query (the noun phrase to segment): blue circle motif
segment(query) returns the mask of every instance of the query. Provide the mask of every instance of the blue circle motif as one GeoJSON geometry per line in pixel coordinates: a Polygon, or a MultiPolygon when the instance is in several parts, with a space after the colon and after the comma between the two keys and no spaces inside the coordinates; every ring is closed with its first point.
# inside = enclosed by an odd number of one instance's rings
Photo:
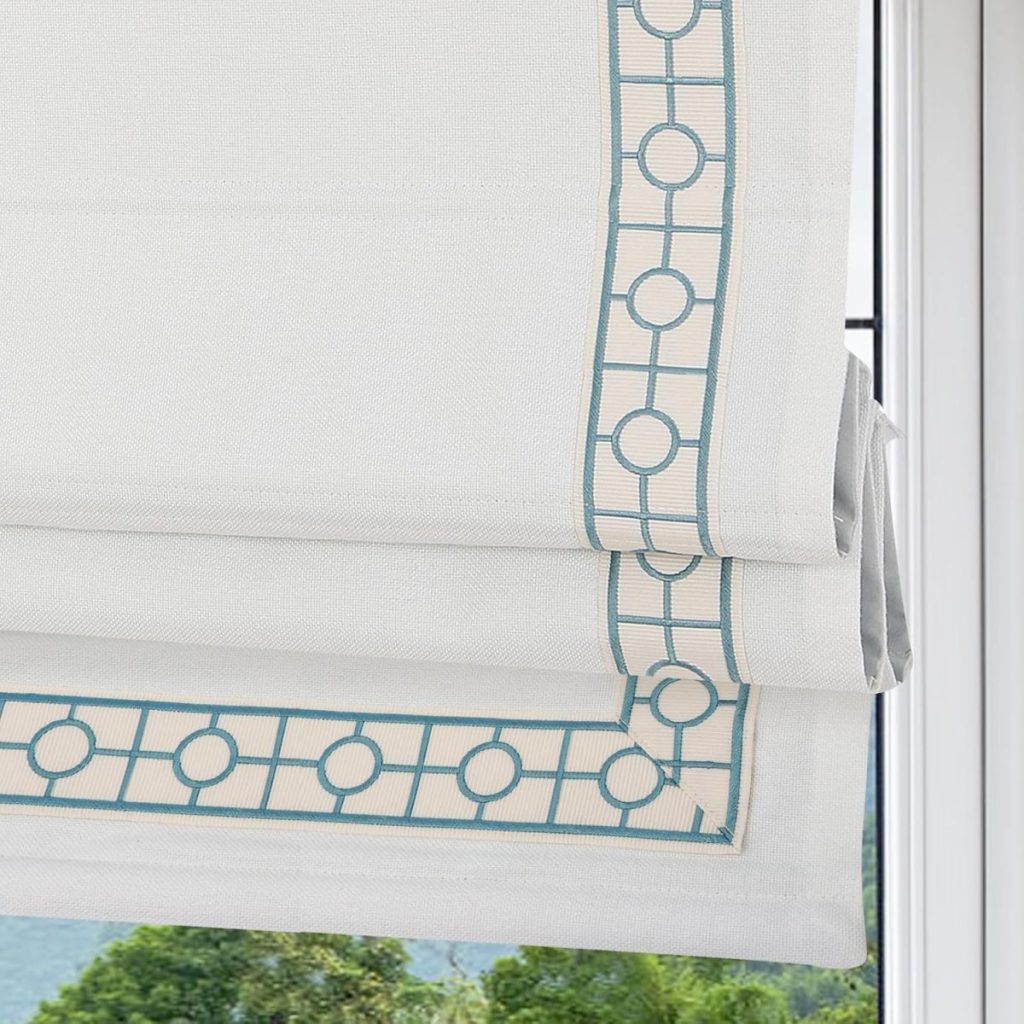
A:
{"type": "Polygon", "coordinates": [[[703,172],[706,160],[706,151],[702,141],[692,129],[682,124],[660,123],[649,129],[641,139],[638,151],[638,164],[642,174],[654,186],[665,191],[673,191],[685,189],[694,184],[703,172]],[[693,170],[684,178],[677,181],[672,181],[659,177],[650,167],[647,157],[647,150],[652,141],[666,133],[674,133],[684,136],[692,142],[696,152],[696,162],[693,170]]]}
{"type": "Polygon", "coordinates": [[[522,773],[522,763],[520,753],[506,742],[490,741],[478,745],[466,753],[459,764],[456,777],[459,790],[469,799],[479,803],[485,803],[500,799],[510,793],[519,783],[522,773]],[[512,765],[512,777],[508,783],[499,790],[489,793],[484,793],[474,790],[469,785],[466,777],[471,761],[479,755],[492,750],[500,750],[508,756],[512,765]]]}
{"type": "Polygon", "coordinates": [[[640,274],[629,287],[626,297],[627,311],[634,322],[648,330],[657,331],[671,330],[686,320],[693,308],[695,295],[692,284],[686,276],[673,268],[654,267],[647,270],[640,274]],[[636,306],[636,297],[638,291],[646,281],[657,277],[668,278],[678,281],[684,288],[684,304],[678,313],[666,321],[658,322],[649,320],[640,313],[636,306]]]}
{"type": "Polygon", "coordinates": [[[659,765],[639,747],[620,749],[610,756],[603,764],[599,774],[598,785],[602,796],[607,803],[622,810],[633,810],[652,802],[660,794],[665,782],[665,777],[659,765]],[[620,760],[627,757],[641,759],[654,767],[656,781],[654,787],[648,794],[632,800],[623,800],[611,793],[607,781],[610,770],[620,760]]]}
{"type": "Polygon", "coordinates": [[[680,444],[678,429],[672,419],[659,409],[634,409],[625,415],[614,428],[611,437],[611,448],[618,462],[632,473],[641,476],[655,475],[669,466],[675,458],[680,444]],[[622,449],[622,433],[627,426],[639,418],[651,418],[663,423],[669,431],[669,446],[665,456],[656,463],[649,466],[640,465],[629,459],[622,449]]]}
{"type": "Polygon", "coordinates": [[[706,720],[717,710],[719,697],[717,690],[708,678],[702,677],[692,680],[685,680],[678,677],[669,677],[659,682],[651,693],[650,702],[650,707],[653,717],[664,725],[671,727],[691,727],[699,724],[706,720]],[[708,704],[705,709],[690,719],[684,720],[673,719],[663,712],[660,705],[660,701],[667,690],[674,685],[686,683],[687,682],[699,683],[707,690],[708,704]]]}
{"type": "Polygon", "coordinates": [[[184,738],[175,749],[172,760],[172,768],[177,779],[186,786],[197,789],[215,785],[225,779],[236,767],[239,752],[236,741],[231,734],[222,729],[214,727],[208,727],[195,731],[184,738]],[[220,739],[227,746],[228,758],[226,766],[218,773],[208,778],[194,778],[186,773],[182,764],[182,760],[189,746],[202,739],[211,736],[220,739]]]}
{"type": "Polygon", "coordinates": [[[322,787],[329,792],[338,796],[350,796],[369,788],[381,774],[383,763],[383,755],[378,744],[368,737],[360,736],[348,736],[333,743],[324,750],[317,764],[317,777],[322,787]],[[351,786],[339,786],[332,782],[327,775],[327,762],[331,755],[340,749],[351,746],[360,746],[369,750],[373,759],[373,767],[367,777],[361,782],[351,786]]]}
{"type": "Polygon", "coordinates": [[[68,777],[82,770],[91,760],[94,755],[96,746],[96,737],[91,727],[80,721],[68,718],[51,722],[37,731],[30,741],[27,754],[30,767],[39,776],[53,780],[68,777]],[[43,738],[56,730],[70,730],[76,730],[85,736],[87,743],[86,753],[74,764],[64,769],[53,770],[43,767],[38,760],[37,753],[38,744],[43,738]]]}

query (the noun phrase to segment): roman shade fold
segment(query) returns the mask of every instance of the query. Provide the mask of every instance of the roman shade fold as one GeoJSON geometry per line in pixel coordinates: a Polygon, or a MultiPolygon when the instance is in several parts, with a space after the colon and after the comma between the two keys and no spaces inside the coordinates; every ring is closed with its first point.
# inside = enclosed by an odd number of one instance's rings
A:
{"type": "Polygon", "coordinates": [[[884,454],[895,432],[872,395],[871,373],[842,344],[856,30],[854,0],[592,0],[576,4],[415,1],[389,7],[288,0],[239,5],[8,0],[0,23],[0,912],[559,944],[849,965],[865,955],[858,860],[871,697],[903,680],[910,663],[884,454]]]}
{"type": "MultiPolygon", "coordinates": [[[[712,856],[698,848],[665,850],[656,841],[643,848],[575,841],[517,842],[512,832],[469,840],[470,830],[450,828],[446,840],[371,826],[363,833],[320,827],[252,827],[252,819],[233,818],[235,827],[203,827],[224,819],[169,812],[160,821],[127,814],[39,816],[7,806],[0,838],[2,901],[4,913],[271,929],[319,930],[430,936],[473,941],[518,942],[752,958],[770,954],[778,959],[832,966],[850,966],[864,959],[863,897],[860,884],[864,770],[860,754],[867,749],[871,699],[863,694],[836,694],[781,688],[764,691],[759,709],[759,735],[751,753],[757,786],[741,856],[712,856]]],[[[242,686],[235,694],[238,704],[252,699],[242,686]]],[[[367,708],[368,688],[353,692],[367,708]]]]}
{"type": "Polygon", "coordinates": [[[8,582],[0,599],[0,630],[130,640],[527,669],[661,676],[683,662],[717,682],[878,692],[901,680],[908,653],[886,497],[883,447],[889,427],[866,395],[862,418],[873,423],[863,488],[865,517],[852,532],[857,551],[831,564],[800,565],[643,553],[392,545],[179,534],[93,532],[25,527],[0,527],[0,559],[8,568],[8,582]]]}

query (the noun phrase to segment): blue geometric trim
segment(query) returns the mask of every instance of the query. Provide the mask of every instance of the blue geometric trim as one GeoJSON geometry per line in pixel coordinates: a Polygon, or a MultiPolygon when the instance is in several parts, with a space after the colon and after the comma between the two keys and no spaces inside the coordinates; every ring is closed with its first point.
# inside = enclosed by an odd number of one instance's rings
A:
{"type": "MultiPolygon", "coordinates": [[[[608,597],[609,637],[624,677],[622,705],[604,721],[387,713],[0,692],[0,805],[28,812],[174,815],[193,819],[461,831],[495,835],[571,836],[694,843],[706,848],[736,846],[742,830],[755,692],[739,681],[730,620],[731,563],[695,558],[667,564],[660,555],[612,555],[608,597]],[[643,585],[623,586],[627,571],[643,585]]],[[[673,23],[647,0],[608,0],[611,127],[609,223],[584,455],[583,500],[586,532],[593,547],[630,551],[713,551],[708,532],[707,470],[731,242],[736,150],[731,0],[691,0],[673,23]]]]}
{"type": "Polygon", "coordinates": [[[657,676],[672,666],[684,662],[709,679],[744,682],[738,665],[732,621],[732,584],[734,569],[733,560],[646,552],[632,553],[610,552],[608,556],[607,596],[606,601],[608,638],[613,659],[619,673],[641,676],[657,676]]]}
{"type": "Polygon", "coordinates": [[[610,183],[607,236],[583,463],[583,519],[589,542],[595,549],[715,553],[708,529],[708,466],[732,239],[736,162],[736,94],[731,0],[686,0],[674,18],[645,0],[608,0],[610,107],[610,183]]]}
{"type": "Polygon", "coordinates": [[[716,845],[734,843],[739,819],[745,736],[751,724],[748,687],[717,685],[686,672],[673,694],[634,679],[625,680],[621,714],[604,721],[381,713],[11,693],[0,694],[0,804],[59,813],[101,811],[261,821],[464,830],[487,832],[677,841],[716,845]]]}

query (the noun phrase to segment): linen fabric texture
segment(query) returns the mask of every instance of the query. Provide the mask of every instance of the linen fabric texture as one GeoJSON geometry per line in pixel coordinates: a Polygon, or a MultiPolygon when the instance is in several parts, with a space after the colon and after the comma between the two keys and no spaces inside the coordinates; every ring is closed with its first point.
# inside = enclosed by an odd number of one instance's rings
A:
{"type": "MultiPolygon", "coordinates": [[[[586,844],[518,843],[495,837],[466,843],[455,830],[444,836],[393,835],[385,829],[369,835],[297,828],[202,828],[201,819],[135,820],[5,813],[0,834],[0,903],[5,913],[274,929],[319,930],[669,952],[745,958],[764,957],[831,966],[851,966],[865,955],[860,865],[865,753],[872,698],[862,694],[765,688],[760,704],[752,775],[756,780],[742,855],[721,856],[586,844]]],[[[444,674],[453,690],[478,672],[444,674]]],[[[248,700],[244,680],[235,699],[248,700]]]]}
{"type": "Polygon", "coordinates": [[[869,398],[870,379],[852,363],[850,386],[859,392],[862,480],[864,516],[853,532],[856,552],[832,564],[802,565],[641,553],[392,545],[176,534],[94,532],[25,527],[0,527],[0,556],[10,575],[0,599],[0,629],[10,634],[49,634],[243,648],[265,651],[402,659],[517,669],[657,676],[677,671],[680,658],[716,682],[878,692],[902,679],[909,653],[886,496],[883,448],[890,428],[869,398]]]}
{"type": "Polygon", "coordinates": [[[556,11],[536,0],[502,11],[493,2],[459,10],[428,0],[393,10],[335,10],[322,0],[265,4],[256,19],[231,10],[104,2],[84,10],[13,0],[1,15],[8,72],[0,99],[5,249],[4,375],[0,381],[0,522],[10,525],[317,538],[392,543],[664,550],[781,561],[828,561],[849,544],[836,507],[858,509],[839,433],[846,363],[842,333],[856,29],[855,4],[644,3],[626,8],[589,1],[556,11]],[[671,464],[638,477],[624,466],[645,454],[671,464]]]}
{"type": "Polygon", "coordinates": [[[871,696],[903,679],[910,662],[883,455],[892,429],[871,396],[870,374],[844,351],[842,327],[857,5],[757,0],[603,0],[571,5],[416,0],[391,8],[270,0],[253,12],[227,5],[9,0],[0,11],[0,560],[0,912],[634,949],[847,966],[864,959],[860,840],[871,696]]]}

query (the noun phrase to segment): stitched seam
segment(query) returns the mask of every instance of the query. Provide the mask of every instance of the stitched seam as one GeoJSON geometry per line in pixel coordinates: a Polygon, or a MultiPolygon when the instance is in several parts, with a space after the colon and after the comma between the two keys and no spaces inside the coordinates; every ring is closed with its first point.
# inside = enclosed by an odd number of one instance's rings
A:
{"type": "MultiPolygon", "coordinates": [[[[426,882],[439,881],[472,883],[479,882],[510,883],[510,876],[409,873],[389,873],[347,872],[341,875],[313,871],[305,864],[289,861],[281,861],[274,866],[278,869],[315,878],[348,878],[369,880],[426,882]]],[[[829,894],[808,896],[805,888],[798,891],[758,893],[757,898],[774,901],[804,900],[832,904],[844,904],[860,898],[853,893],[846,897],[829,894]]],[[[71,864],[89,866],[101,865],[133,867],[141,862],[117,859],[105,860],[90,860],[82,858],[61,857],[44,861],[48,864],[71,864]]],[[[750,900],[750,893],[737,890],[715,890],[702,886],[672,890],[693,893],[698,896],[710,896],[716,898],[750,900]]],[[[560,889],[575,888],[581,892],[608,892],[622,896],[622,887],[593,885],[573,886],[571,882],[558,878],[550,881],[560,889]]],[[[37,866],[42,858],[38,857],[1,857],[0,863],[23,862],[37,866]]],[[[229,874],[227,869],[222,870],[205,863],[188,863],[189,869],[198,868],[218,874],[229,874]]],[[[147,866],[159,867],[170,865],[179,866],[180,862],[152,859],[142,862],[147,866]]],[[[534,876],[521,878],[522,882],[537,881],[534,876]]],[[[36,816],[29,815],[11,815],[28,819],[36,816]]],[[[245,861],[247,867],[253,867],[252,861],[245,861]]],[[[658,887],[658,893],[662,892],[664,887],[658,887]]]]}

